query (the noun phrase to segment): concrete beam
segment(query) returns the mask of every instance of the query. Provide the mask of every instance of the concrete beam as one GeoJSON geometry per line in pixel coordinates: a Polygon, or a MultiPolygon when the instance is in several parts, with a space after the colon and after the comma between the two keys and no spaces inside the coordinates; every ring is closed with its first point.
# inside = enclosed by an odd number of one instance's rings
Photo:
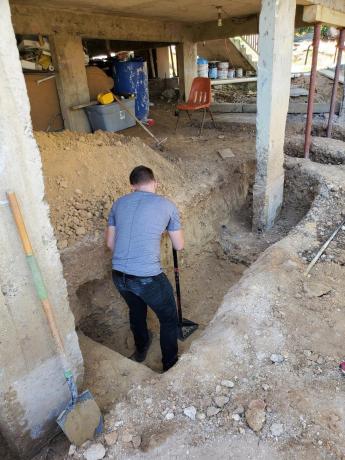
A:
{"type": "Polygon", "coordinates": [[[90,132],[91,130],[86,114],[83,110],[72,111],[70,107],[81,104],[86,104],[90,102],[90,98],[85,67],[84,55],[82,43],[80,36],[63,32],[59,32],[49,36],[52,55],[52,59],[57,72],[56,75],[56,81],[62,115],[63,116],[65,129],[81,132],[90,132]]]}
{"type": "Polygon", "coordinates": [[[11,448],[22,457],[30,458],[57,429],[56,416],[70,399],[61,364],[27,266],[26,260],[6,198],[6,190],[15,191],[21,206],[28,231],[52,301],[59,329],[64,342],[68,359],[81,385],[83,372],[83,363],[75,328],[74,319],[68,304],[66,284],[52,226],[49,219],[49,208],[44,199],[45,195],[40,152],[33,136],[30,114],[30,107],[13,28],[11,22],[8,0],[2,0],[0,22],[0,193],[0,365],[0,430],[11,448]]]}
{"type": "Polygon", "coordinates": [[[256,148],[257,166],[255,183],[253,191],[253,228],[257,230],[264,230],[271,227],[279,213],[282,204],[284,185],[284,171],[283,167],[284,155],[283,149],[284,143],[286,121],[289,101],[294,25],[296,4],[296,0],[263,0],[260,17],[258,77],[257,92],[257,129],[256,148]]]}
{"type": "Polygon", "coordinates": [[[191,28],[187,25],[177,22],[138,18],[124,17],[109,14],[89,13],[79,11],[75,14],[62,9],[42,8],[21,5],[19,6],[14,5],[12,8],[12,15],[15,32],[19,34],[38,34],[51,35],[57,32],[64,32],[72,34],[77,34],[86,38],[96,38],[114,40],[167,42],[167,43],[180,42],[186,39],[191,39],[192,35],[191,28]]]}
{"type": "Polygon", "coordinates": [[[199,24],[193,26],[193,42],[199,42],[211,40],[228,38],[240,35],[254,34],[258,34],[258,16],[256,15],[251,15],[245,18],[229,18],[223,19],[223,23],[222,27],[218,27],[216,19],[205,23],[199,24]]]}
{"type": "Polygon", "coordinates": [[[317,22],[326,24],[331,25],[337,27],[345,27],[345,13],[332,9],[322,5],[313,5],[304,7],[303,20],[308,23],[317,23],[317,22]]]}
{"type": "Polygon", "coordinates": [[[197,76],[197,44],[190,42],[184,42],[176,45],[177,60],[177,64],[179,80],[180,96],[181,98],[188,99],[193,79],[197,76]]]}
{"type": "MultiPolygon", "coordinates": [[[[257,34],[259,31],[259,18],[257,14],[251,15],[244,18],[227,18],[223,20],[223,26],[218,28],[216,20],[196,25],[193,26],[193,41],[199,41],[199,42],[211,40],[229,38],[242,35],[257,34]]],[[[296,9],[295,22],[295,29],[307,25],[303,21],[303,6],[298,5],[296,9]]]]}

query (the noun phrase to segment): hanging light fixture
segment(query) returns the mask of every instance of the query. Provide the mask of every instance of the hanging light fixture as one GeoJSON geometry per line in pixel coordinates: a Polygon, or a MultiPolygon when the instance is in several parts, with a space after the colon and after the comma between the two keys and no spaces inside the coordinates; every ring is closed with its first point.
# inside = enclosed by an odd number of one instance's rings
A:
{"type": "Polygon", "coordinates": [[[218,17],[217,22],[218,27],[222,27],[223,23],[222,25],[222,8],[221,6],[217,6],[216,8],[218,13],[218,17]]]}

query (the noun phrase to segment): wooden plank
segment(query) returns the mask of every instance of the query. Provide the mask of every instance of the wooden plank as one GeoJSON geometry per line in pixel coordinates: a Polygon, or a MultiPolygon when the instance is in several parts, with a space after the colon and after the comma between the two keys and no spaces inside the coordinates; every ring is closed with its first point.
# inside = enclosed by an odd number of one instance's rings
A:
{"type": "Polygon", "coordinates": [[[317,23],[317,22],[326,24],[331,25],[337,27],[345,27],[345,13],[332,9],[322,5],[312,5],[304,7],[303,14],[303,21],[310,23],[317,23]]]}

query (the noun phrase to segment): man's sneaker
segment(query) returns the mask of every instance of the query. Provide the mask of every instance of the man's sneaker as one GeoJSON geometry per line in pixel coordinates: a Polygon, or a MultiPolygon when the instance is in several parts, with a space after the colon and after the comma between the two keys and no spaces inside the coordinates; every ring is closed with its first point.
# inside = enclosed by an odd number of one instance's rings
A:
{"type": "Polygon", "coordinates": [[[131,360],[141,363],[141,362],[145,361],[147,354],[152,342],[152,334],[149,330],[148,336],[149,334],[149,339],[147,344],[143,350],[142,351],[136,350],[130,357],[131,360]]]}
{"type": "Polygon", "coordinates": [[[344,374],[345,376],[345,361],[344,361],[339,364],[339,368],[343,375],[344,374]]]}

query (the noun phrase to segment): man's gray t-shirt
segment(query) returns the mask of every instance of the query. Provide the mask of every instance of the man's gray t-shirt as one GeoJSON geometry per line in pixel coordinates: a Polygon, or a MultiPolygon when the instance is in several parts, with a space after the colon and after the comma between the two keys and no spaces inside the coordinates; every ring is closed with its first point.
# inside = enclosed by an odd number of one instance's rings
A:
{"type": "Polygon", "coordinates": [[[121,272],[138,276],[154,276],[160,274],[162,270],[160,259],[160,243],[162,234],[166,231],[176,231],[181,229],[179,213],[175,205],[169,200],[164,197],[151,192],[135,191],[118,199],[113,205],[108,218],[108,226],[116,226],[115,235],[115,246],[112,259],[112,268],[121,272]]]}

